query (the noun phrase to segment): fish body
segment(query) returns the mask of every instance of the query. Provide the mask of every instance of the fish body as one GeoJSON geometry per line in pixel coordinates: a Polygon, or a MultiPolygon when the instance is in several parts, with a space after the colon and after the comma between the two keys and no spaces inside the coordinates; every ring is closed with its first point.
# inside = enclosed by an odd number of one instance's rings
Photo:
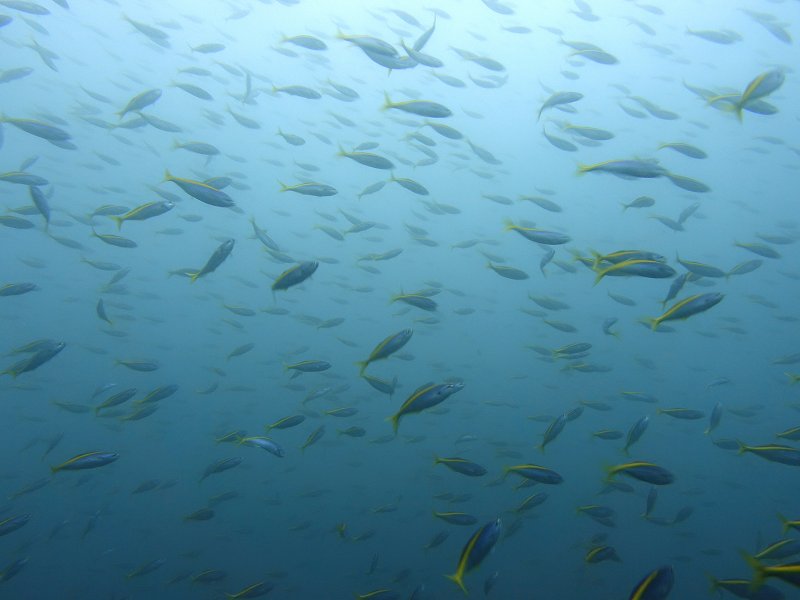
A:
{"type": "Polygon", "coordinates": [[[373,350],[366,360],[357,363],[360,368],[360,374],[362,375],[367,367],[373,362],[387,358],[404,347],[410,340],[413,334],[413,330],[408,328],[389,336],[380,342],[373,350]]]}
{"type": "Polygon", "coordinates": [[[696,295],[686,298],[676,303],[660,316],[650,319],[651,329],[655,331],[660,324],[665,321],[676,320],[683,320],[712,308],[724,299],[724,294],[716,292],[709,293],[696,295]]]}
{"type": "Polygon", "coordinates": [[[315,261],[306,261],[297,264],[291,267],[279,275],[273,283],[271,287],[272,291],[282,290],[286,290],[290,287],[300,284],[314,274],[320,264],[315,261]]]}
{"type": "Polygon", "coordinates": [[[93,451],[77,455],[59,465],[51,467],[51,472],[54,473],[61,471],[81,470],[98,468],[109,464],[115,461],[119,458],[119,454],[114,452],[93,451]]]}
{"type": "Polygon", "coordinates": [[[170,201],[157,201],[144,204],[120,216],[116,216],[112,215],[111,217],[117,224],[119,230],[123,223],[130,220],[136,221],[140,221],[152,218],[164,214],[174,208],[175,204],[170,201]]]}
{"type": "Polygon", "coordinates": [[[235,205],[233,199],[225,192],[203,182],[173,176],[168,169],[165,173],[164,181],[168,181],[174,183],[190,196],[208,205],[224,208],[229,208],[235,205]]]}
{"type": "Polygon", "coordinates": [[[455,573],[445,576],[450,580],[455,582],[466,596],[468,592],[463,580],[466,573],[478,567],[481,563],[490,553],[499,539],[502,526],[501,519],[497,519],[484,525],[475,532],[469,539],[462,550],[455,573]]]}
{"type": "Polygon", "coordinates": [[[396,434],[397,432],[400,419],[406,415],[418,413],[437,405],[464,388],[464,384],[460,383],[455,383],[437,384],[431,383],[422,386],[415,391],[403,404],[395,415],[389,418],[396,434]]]}

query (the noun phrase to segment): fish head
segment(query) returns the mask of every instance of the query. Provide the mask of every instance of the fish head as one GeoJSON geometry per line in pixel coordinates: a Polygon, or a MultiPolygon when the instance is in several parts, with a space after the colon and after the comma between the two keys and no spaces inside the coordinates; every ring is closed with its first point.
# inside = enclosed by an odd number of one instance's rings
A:
{"type": "Polygon", "coordinates": [[[442,396],[447,397],[460,391],[464,388],[464,384],[460,382],[455,383],[451,383],[443,385],[439,390],[438,394],[442,396]]]}

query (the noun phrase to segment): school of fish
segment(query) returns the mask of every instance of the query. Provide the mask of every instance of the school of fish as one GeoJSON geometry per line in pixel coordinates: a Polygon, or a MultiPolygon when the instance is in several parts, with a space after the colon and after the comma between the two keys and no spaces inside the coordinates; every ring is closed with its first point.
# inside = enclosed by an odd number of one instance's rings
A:
{"type": "Polygon", "coordinates": [[[237,0],[225,3],[52,0],[0,0],[0,319],[0,388],[4,422],[0,535],[0,596],[12,598],[250,598],[419,600],[461,597],[668,600],[715,597],[776,600],[800,597],[800,401],[798,168],[797,1],[754,0],[739,8],[724,2],[451,0],[391,5],[317,0],[237,0]]]}

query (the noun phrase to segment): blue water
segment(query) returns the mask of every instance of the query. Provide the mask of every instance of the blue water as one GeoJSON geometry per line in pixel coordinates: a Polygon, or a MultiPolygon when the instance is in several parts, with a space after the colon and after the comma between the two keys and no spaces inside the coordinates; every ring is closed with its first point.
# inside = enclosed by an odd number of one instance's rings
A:
{"type": "MultiPolygon", "coordinates": [[[[0,296],[2,370],[33,355],[12,352],[37,339],[66,343],[65,349],[33,371],[0,376],[2,520],[29,515],[27,524],[0,537],[0,598],[226,598],[262,581],[269,598],[460,598],[463,591],[442,576],[456,572],[462,548],[479,527],[500,517],[503,531],[492,552],[463,578],[471,596],[504,599],[626,598],[647,574],[670,565],[675,573],[671,599],[708,598],[709,578],[753,578],[740,553],[755,554],[784,536],[777,513],[798,520],[796,467],[737,452],[736,439],[749,446],[798,443],[774,435],[800,424],[798,388],[786,374],[800,371],[798,338],[797,101],[796,2],[753,1],[741,7],[723,1],[506,3],[463,0],[436,3],[435,30],[422,50],[444,66],[388,70],[338,34],[375,36],[402,51],[434,24],[433,4],[411,0],[395,6],[361,2],[87,2],[0,3],[11,20],[0,29],[0,171],[36,175],[51,210],[49,227],[32,204],[28,187],[0,174],[0,203],[7,218],[0,228],[0,285],[32,283],[34,292],[0,296]],[[595,285],[590,256],[631,249],[656,252],[681,275],[679,258],[729,270],[748,259],[763,263],[749,274],[696,278],[662,308],[672,279],[607,276],[595,285]],[[608,489],[605,469],[632,460],[649,461],[672,472],[649,518],[642,518],[651,484],[618,474],[627,489],[608,489]],[[644,179],[578,171],[579,166],[623,159],[649,161],[710,188],[690,192],[661,177],[644,179]],[[407,346],[365,372],[398,385],[391,398],[366,384],[357,367],[383,339],[408,327],[415,331],[407,346]],[[465,388],[433,408],[402,417],[396,437],[388,420],[420,385],[461,382],[465,388]],[[393,101],[428,100],[449,108],[453,116],[436,120],[464,134],[459,141],[440,136],[420,115],[383,107],[387,93],[393,101]],[[686,297],[715,292],[725,294],[719,305],[685,320],[664,321],[654,332],[646,322],[686,297]],[[197,182],[220,176],[234,208],[206,205],[163,177],[165,172],[197,182]],[[166,199],[176,205],[162,215],[121,225],[94,212],[104,204],[132,208],[166,199]],[[547,266],[539,265],[548,248],[504,229],[507,222],[568,234],[547,266]],[[142,111],[182,129],[172,133],[119,113],[133,97],[154,88],[163,94],[142,111]],[[519,488],[524,479],[503,469],[527,463],[558,471],[564,483],[519,488]],[[279,274],[303,260],[320,263],[310,279],[283,292],[270,289],[279,274]],[[118,460],[92,470],[49,470],[90,450],[118,453],[118,460]],[[285,452],[282,458],[243,443],[215,441],[234,430],[272,438],[285,452]],[[368,142],[396,168],[374,169],[337,154],[368,142]],[[226,238],[235,239],[234,251],[216,269],[192,283],[177,270],[198,271],[226,238]],[[171,383],[179,388],[144,419],[128,420],[148,392],[171,383]],[[786,82],[762,98],[741,96],[755,77],[778,69],[786,82]],[[461,457],[485,467],[487,474],[472,478],[433,463],[436,457],[461,457]],[[69,134],[60,147],[28,131],[17,119],[31,119],[69,134]],[[540,451],[547,424],[580,406],[584,410],[540,451]],[[412,179],[430,192],[423,197],[391,181],[375,194],[358,194],[390,176],[412,179]],[[279,190],[307,181],[334,186],[336,195],[321,197],[279,190]],[[602,525],[576,510],[591,504],[614,509],[613,524],[602,525]],[[646,415],[650,425],[628,455],[622,452],[628,429],[646,415]],[[285,366],[307,360],[328,361],[330,369],[295,376],[285,366]],[[588,564],[586,554],[600,544],[613,547],[621,560],[588,564]],[[284,263],[252,235],[251,216],[286,256],[284,263]],[[470,513],[476,523],[457,527],[433,516],[433,511],[470,513]],[[418,291],[437,302],[433,312],[393,298],[418,291]],[[582,93],[579,101],[538,111],[552,93],[582,93]],[[306,416],[300,426],[266,433],[263,426],[294,414],[306,416]],[[136,397],[118,406],[94,411],[109,396],[133,387],[136,397]],[[596,142],[569,129],[569,124],[610,131],[612,138],[596,142]],[[201,479],[209,464],[241,456],[240,466],[201,479]],[[676,232],[652,217],[677,218],[696,203],[700,205],[676,232]],[[304,86],[321,94],[317,100],[272,90],[274,86],[304,86]],[[573,360],[553,350],[584,341],[592,350],[573,360]],[[659,144],[688,143],[708,155],[698,160],[659,144]],[[700,409],[702,419],[681,421],[658,409],[700,409]],[[527,279],[507,279],[486,266],[488,262],[522,270],[527,279]],[[282,38],[312,35],[327,48],[313,51],[282,38]],[[460,56],[453,47],[498,61],[494,71],[460,56]],[[212,158],[174,145],[200,141],[219,150],[212,158]],[[549,498],[529,511],[514,511],[525,498],[541,491],[549,498]],[[93,231],[134,240],[135,249],[106,244],[93,231]],[[734,242],[763,244],[780,256],[761,257],[734,242]],[[593,44],[606,54],[582,55],[564,42],[593,44]],[[724,410],[720,426],[706,435],[712,410],[719,402],[724,410]],[[674,114],[668,119],[652,116],[634,97],[674,114]],[[520,196],[545,197],[561,209],[550,212],[520,196]],[[543,309],[530,296],[565,302],[562,310],[543,309]],[[173,84],[199,85],[212,99],[200,99],[173,84]],[[591,434],[604,429],[620,430],[623,439],[604,441],[591,434]],[[652,207],[620,209],[642,195],[655,199],[652,207]],[[575,146],[567,152],[546,140],[542,130],[575,146]],[[131,360],[153,363],[144,373],[117,363],[131,360]],[[184,518],[208,506],[215,512],[205,521],[184,518]],[[217,582],[193,581],[210,568],[220,572],[217,582]],[[364,258],[396,249],[403,253],[382,262],[364,258]],[[258,129],[238,124],[229,110],[257,122],[258,129]],[[358,409],[350,418],[326,414],[344,406],[358,409]],[[756,101],[767,102],[773,115],[750,112],[756,101]],[[373,223],[366,231],[346,233],[353,221],[373,223]],[[464,83],[455,88],[432,76],[433,71],[464,83]],[[323,437],[301,451],[311,433],[323,426],[323,437]],[[621,392],[647,393],[652,403],[633,400],[621,392]],[[602,323],[613,316],[615,336],[603,334],[602,323]],[[108,279],[126,267],[131,272],[112,287],[108,279]],[[448,537],[436,548],[424,548],[441,531],[448,537]],[[342,96],[329,82],[352,89],[357,97],[342,96]],[[351,426],[366,430],[360,438],[340,433],[351,426]],[[496,158],[486,162],[466,139],[496,158]],[[305,140],[292,146],[278,130],[305,140]],[[111,324],[96,313],[101,298],[111,324]],[[686,86],[709,90],[705,100],[686,86]],[[228,357],[247,343],[253,350],[228,357]]],[[[778,597],[797,598],[796,588],[771,578],[778,597]]]]}

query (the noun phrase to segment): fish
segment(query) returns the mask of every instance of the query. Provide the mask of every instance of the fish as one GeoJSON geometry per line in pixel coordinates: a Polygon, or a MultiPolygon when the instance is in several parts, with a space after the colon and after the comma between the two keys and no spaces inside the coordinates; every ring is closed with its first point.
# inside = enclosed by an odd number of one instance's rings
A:
{"type": "Polygon", "coordinates": [[[647,179],[665,176],[668,172],[656,162],[643,160],[610,160],[589,165],[579,165],[577,173],[582,174],[592,172],[604,172],[624,178],[642,178],[647,179]]]}
{"type": "Polygon", "coordinates": [[[477,518],[467,513],[459,512],[438,512],[434,511],[433,516],[442,520],[450,524],[461,526],[470,526],[477,523],[477,518]]]}
{"type": "Polygon", "coordinates": [[[400,421],[404,417],[410,414],[415,414],[427,409],[431,408],[441,403],[451,396],[461,391],[464,387],[464,383],[446,383],[442,384],[428,383],[416,389],[405,401],[397,412],[388,419],[391,423],[395,434],[397,433],[400,421]]]}
{"type": "Polygon", "coordinates": [[[567,414],[563,414],[559,416],[549,424],[543,436],[543,440],[539,447],[542,452],[544,452],[545,448],[550,442],[554,441],[563,430],[567,422],[567,414]]]}
{"type": "Polygon", "coordinates": [[[220,459],[208,465],[204,471],[199,481],[199,484],[212,474],[218,474],[236,467],[240,465],[243,461],[243,457],[231,457],[229,458],[220,459]]]}
{"type": "Polygon", "coordinates": [[[565,244],[571,241],[571,236],[562,233],[521,226],[509,221],[505,226],[505,231],[514,231],[533,242],[548,245],[560,245],[565,244]]]}
{"type": "Polygon", "coordinates": [[[273,440],[269,438],[257,436],[250,436],[246,437],[242,437],[238,442],[238,444],[259,448],[265,450],[276,457],[281,458],[285,456],[285,451],[280,445],[273,440]]]}
{"type": "Polygon", "coordinates": [[[286,290],[293,286],[301,284],[313,275],[316,271],[319,265],[318,261],[304,261],[293,266],[283,272],[276,278],[271,287],[272,291],[286,290]]]}
{"type": "Polygon", "coordinates": [[[487,472],[486,468],[478,464],[463,458],[455,457],[447,458],[443,458],[436,456],[438,457],[434,457],[434,465],[443,464],[453,471],[471,477],[479,477],[485,475],[487,472]]]}
{"type": "Polygon", "coordinates": [[[430,118],[446,118],[452,116],[452,111],[444,105],[432,101],[422,100],[413,100],[398,102],[393,102],[387,92],[385,95],[385,102],[382,108],[383,110],[394,109],[419,116],[430,118]]]}
{"type": "Polygon", "coordinates": [[[365,166],[377,169],[386,170],[394,169],[395,165],[393,162],[386,158],[377,154],[368,152],[346,152],[340,147],[338,155],[339,156],[348,158],[365,166]]]}
{"type": "MultiPolygon", "coordinates": [[[[781,87],[785,80],[785,71],[779,68],[770,70],[760,74],[748,83],[738,100],[734,104],[735,113],[740,122],[742,121],[744,108],[749,104],[762,99],[771,94],[781,87]]],[[[708,101],[711,103],[713,99],[708,101]]]]}
{"type": "Polygon", "coordinates": [[[121,119],[130,112],[138,112],[158,101],[161,97],[163,93],[161,89],[156,88],[142,92],[130,99],[126,106],[117,113],[118,117],[121,119]]]}
{"type": "Polygon", "coordinates": [[[478,529],[468,540],[463,548],[457,564],[456,571],[451,575],[445,576],[452,581],[467,595],[468,592],[463,580],[466,573],[477,568],[490,553],[499,539],[502,528],[502,521],[498,518],[478,529]]]}
{"type": "Polygon", "coordinates": [[[61,352],[66,347],[66,343],[62,342],[51,342],[43,345],[37,350],[31,353],[29,357],[21,360],[1,372],[0,375],[10,375],[15,378],[24,373],[30,372],[37,369],[51,360],[61,352]]]}
{"type": "Polygon", "coordinates": [[[289,186],[279,182],[281,186],[280,192],[284,192],[288,191],[304,195],[320,197],[326,197],[338,194],[338,190],[331,185],[313,182],[304,182],[289,186]]]}
{"type": "Polygon", "coordinates": [[[208,205],[224,208],[232,208],[235,204],[233,200],[228,194],[205,183],[198,181],[173,176],[167,169],[163,181],[174,183],[190,196],[208,205]]]}
{"type": "Polygon", "coordinates": [[[656,413],[667,415],[677,419],[686,420],[697,420],[705,418],[705,412],[697,409],[681,408],[658,408],[656,413]]]}
{"type": "Polygon", "coordinates": [[[497,265],[487,261],[487,268],[489,268],[502,277],[513,280],[524,280],[529,278],[529,275],[523,270],[513,267],[505,265],[497,265]]]}
{"type": "Polygon", "coordinates": [[[504,467],[504,477],[511,473],[518,475],[526,479],[543,484],[556,485],[563,482],[563,478],[560,474],[553,470],[539,465],[529,464],[525,464],[506,467],[504,467]]]}
{"type": "Polygon", "coordinates": [[[682,299],[674,304],[660,316],[647,319],[650,326],[654,332],[664,321],[677,320],[685,320],[692,316],[708,310],[720,303],[724,297],[723,293],[715,292],[695,295],[682,299]]]}
{"type": "Polygon", "coordinates": [[[607,276],[633,276],[658,279],[669,278],[673,277],[676,273],[675,269],[663,262],[655,260],[639,259],[632,259],[610,264],[612,265],[605,267],[595,267],[596,276],[594,281],[595,285],[607,276]]]}
{"type": "Polygon", "coordinates": [[[71,139],[71,135],[65,130],[45,122],[31,119],[12,118],[0,114],[0,123],[7,123],[25,132],[50,142],[66,142],[71,139]]]}
{"type": "Polygon", "coordinates": [[[606,468],[609,479],[611,479],[618,474],[623,474],[638,480],[655,485],[667,485],[673,483],[675,478],[671,472],[664,468],[653,463],[641,461],[635,461],[606,468]]]}
{"type": "Polygon", "coordinates": [[[165,214],[174,208],[174,202],[168,201],[156,201],[143,204],[119,216],[111,215],[110,218],[116,222],[119,230],[122,226],[125,221],[141,221],[165,214]]]}
{"type": "Polygon", "coordinates": [[[114,462],[119,458],[119,454],[115,452],[101,451],[92,451],[77,455],[58,465],[51,466],[51,472],[54,474],[61,471],[69,471],[91,469],[102,467],[114,462]]]}
{"type": "Polygon", "coordinates": [[[672,566],[663,566],[647,574],[634,586],[628,600],[666,600],[671,592],[674,585],[674,571],[672,566]]]}
{"type": "Polygon", "coordinates": [[[260,597],[268,594],[274,587],[272,584],[265,581],[260,581],[246,587],[235,593],[226,593],[226,597],[230,600],[242,600],[260,597]]]}
{"type": "Polygon", "coordinates": [[[602,546],[597,546],[590,549],[584,557],[585,562],[591,564],[596,564],[604,561],[611,560],[617,562],[621,562],[621,560],[613,547],[604,545],[602,546]]]}
{"type": "Polygon", "coordinates": [[[30,521],[31,515],[29,514],[22,514],[15,516],[6,518],[0,522],[0,537],[7,535],[23,527],[30,521]]]}
{"type": "Polygon", "coordinates": [[[40,289],[36,284],[28,282],[23,283],[10,283],[0,286],[0,297],[19,296],[40,289]]]}
{"type": "Polygon", "coordinates": [[[659,150],[667,148],[675,151],[685,156],[696,159],[704,159],[708,157],[706,152],[699,148],[690,144],[682,142],[666,142],[659,145],[657,148],[659,150]]]}
{"type": "Polygon", "coordinates": [[[330,369],[332,365],[329,362],[320,360],[307,360],[296,363],[284,365],[284,370],[294,370],[302,373],[319,372],[330,369]]]}
{"type": "Polygon", "coordinates": [[[209,258],[204,266],[199,270],[192,273],[189,277],[192,284],[198,279],[207,275],[215,271],[230,256],[235,244],[235,239],[227,239],[221,243],[209,258]]]}
{"type": "Polygon", "coordinates": [[[395,295],[391,297],[390,302],[394,302],[399,301],[421,309],[427,311],[432,312],[437,310],[438,304],[431,298],[418,294],[402,294],[395,295]]]}
{"type": "Polygon", "coordinates": [[[306,86],[298,85],[276,86],[272,85],[272,91],[273,95],[282,94],[286,94],[297,97],[314,100],[322,98],[322,95],[317,91],[306,86]]]}
{"type": "Polygon", "coordinates": [[[800,449],[788,446],[777,444],[772,444],[757,446],[752,446],[739,442],[739,449],[738,454],[751,453],[770,462],[775,462],[792,466],[800,466],[800,449]]]}
{"type": "Polygon", "coordinates": [[[359,374],[363,376],[365,369],[373,362],[385,359],[401,349],[408,343],[413,335],[413,329],[407,328],[387,337],[378,344],[364,361],[360,361],[356,363],[360,370],[359,374]]]}
{"type": "Polygon", "coordinates": [[[630,208],[646,208],[654,206],[655,201],[652,197],[646,196],[639,196],[628,204],[622,203],[621,204],[623,207],[623,212],[630,208]]]}
{"type": "Polygon", "coordinates": [[[328,49],[326,43],[314,36],[308,35],[297,35],[293,36],[283,36],[280,43],[289,43],[309,50],[320,51],[328,49]]]}
{"type": "Polygon", "coordinates": [[[307,439],[301,447],[301,451],[304,452],[309,447],[313,445],[319,441],[324,435],[326,430],[323,424],[316,429],[308,435],[307,439]]]}
{"type": "Polygon", "coordinates": [[[547,109],[559,106],[571,104],[584,98],[583,94],[577,92],[567,91],[563,91],[554,93],[545,101],[539,110],[537,116],[537,120],[541,119],[541,114],[547,109]]]}

